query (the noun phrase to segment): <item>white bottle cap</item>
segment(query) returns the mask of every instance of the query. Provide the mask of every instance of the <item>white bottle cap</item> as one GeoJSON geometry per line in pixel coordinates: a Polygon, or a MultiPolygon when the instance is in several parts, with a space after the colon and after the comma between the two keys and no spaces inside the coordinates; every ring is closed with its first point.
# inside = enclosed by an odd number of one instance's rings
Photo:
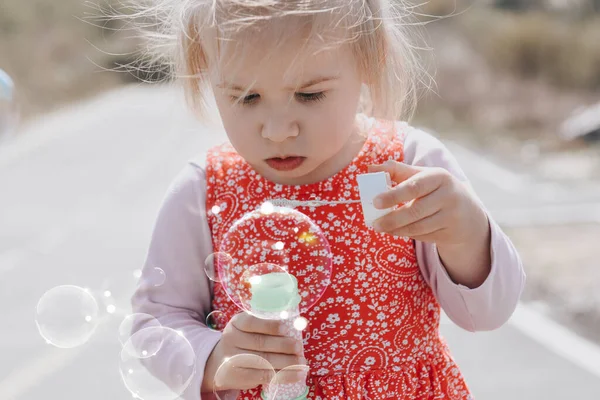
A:
{"type": "Polygon", "coordinates": [[[373,201],[376,196],[391,189],[391,180],[388,172],[377,172],[358,175],[357,178],[363,213],[366,225],[372,227],[373,222],[392,211],[394,207],[386,209],[378,209],[373,206],[373,201]]]}

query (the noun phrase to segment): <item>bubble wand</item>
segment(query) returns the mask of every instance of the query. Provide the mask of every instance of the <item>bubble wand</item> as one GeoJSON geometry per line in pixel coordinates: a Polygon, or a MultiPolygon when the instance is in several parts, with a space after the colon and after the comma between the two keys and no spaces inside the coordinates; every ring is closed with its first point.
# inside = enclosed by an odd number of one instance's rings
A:
{"type": "MultiPolygon", "coordinates": [[[[317,302],[330,283],[332,256],[328,241],[318,226],[305,215],[294,209],[283,207],[276,207],[267,201],[258,209],[246,215],[234,224],[224,236],[219,251],[231,257],[218,257],[217,264],[219,279],[229,298],[238,306],[252,315],[267,320],[281,320],[287,328],[287,336],[302,340],[301,330],[294,325],[301,313],[305,312],[317,302]]],[[[280,383],[275,381],[263,386],[262,398],[272,400],[304,400],[309,392],[306,383],[307,369],[302,371],[298,380],[291,383],[280,383]]]]}
{"type": "MultiPolygon", "coordinates": [[[[286,335],[297,340],[302,340],[302,332],[294,327],[293,321],[299,314],[300,296],[298,292],[297,279],[292,275],[280,272],[274,272],[255,277],[250,280],[252,297],[249,304],[253,313],[270,314],[271,319],[281,318],[287,328],[286,335]]],[[[291,383],[273,383],[263,386],[262,398],[272,400],[297,400],[306,399],[309,390],[305,382],[308,369],[305,374],[298,378],[297,382],[291,383]]]]}

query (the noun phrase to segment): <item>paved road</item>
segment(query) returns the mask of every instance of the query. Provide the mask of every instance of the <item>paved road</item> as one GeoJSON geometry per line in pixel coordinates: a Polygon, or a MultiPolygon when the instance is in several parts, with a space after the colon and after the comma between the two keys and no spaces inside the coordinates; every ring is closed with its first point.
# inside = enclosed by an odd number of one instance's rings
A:
{"type": "MultiPolygon", "coordinates": [[[[198,124],[184,111],[179,98],[171,89],[134,87],[122,91],[109,93],[87,104],[41,121],[19,140],[0,149],[0,306],[5,328],[0,331],[0,400],[81,400],[130,399],[118,373],[119,347],[117,329],[121,318],[128,312],[127,305],[135,281],[134,272],[142,264],[155,215],[167,185],[188,158],[222,139],[214,130],[198,124]],[[113,296],[100,302],[103,308],[110,303],[116,306],[115,314],[103,313],[103,322],[88,344],[71,350],[60,350],[45,344],[35,327],[35,309],[38,299],[50,288],[64,283],[90,288],[96,294],[109,289],[113,296]]],[[[446,323],[443,329],[478,399],[540,399],[551,400],[600,398],[600,350],[568,334],[549,336],[543,334],[554,330],[542,325],[531,325],[532,315],[520,314],[511,324],[494,333],[470,334],[446,323]]],[[[501,212],[509,200],[514,208],[531,206],[531,196],[515,200],[509,172],[497,168],[496,174],[507,174],[501,186],[485,180],[476,157],[455,146],[459,158],[486,202],[494,212],[501,212]]],[[[591,190],[582,201],[595,200],[595,192],[591,190]]],[[[487,165],[489,172],[496,167],[487,165]]]]}

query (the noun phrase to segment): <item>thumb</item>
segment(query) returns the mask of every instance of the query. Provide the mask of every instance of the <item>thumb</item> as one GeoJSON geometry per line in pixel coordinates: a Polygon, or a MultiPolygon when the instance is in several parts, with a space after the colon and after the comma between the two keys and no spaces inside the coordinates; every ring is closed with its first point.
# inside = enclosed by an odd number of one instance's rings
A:
{"type": "Polygon", "coordinates": [[[388,160],[382,164],[370,165],[368,168],[369,172],[388,172],[392,180],[398,183],[403,181],[420,172],[421,168],[413,166],[400,162],[393,160],[388,160]]]}

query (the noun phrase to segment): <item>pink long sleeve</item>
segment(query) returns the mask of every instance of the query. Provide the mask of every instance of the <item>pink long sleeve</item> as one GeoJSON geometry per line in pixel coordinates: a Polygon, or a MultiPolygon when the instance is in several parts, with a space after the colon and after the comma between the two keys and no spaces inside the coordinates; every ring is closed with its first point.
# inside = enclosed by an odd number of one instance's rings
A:
{"type": "MultiPolygon", "coordinates": [[[[171,186],[164,200],[156,222],[143,272],[132,302],[134,312],[151,314],[164,326],[182,331],[191,344],[196,354],[196,374],[182,398],[186,400],[200,400],[200,389],[206,362],[221,336],[220,332],[212,331],[205,326],[206,316],[210,311],[212,291],[203,267],[206,259],[212,252],[211,236],[205,215],[205,177],[202,169],[189,164],[179,175],[171,186]],[[155,287],[152,281],[152,268],[160,268],[164,270],[166,278],[164,284],[155,287]]],[[[153,363],[153,366],[160,366],[160,370],[150,371],[167,384],[177,379],[170,365],[168,350],[164,352],[164,359],[153,363]]],[[[202,394],[202,399],[214,399],[212,394],[202,394]]]]}
{"type": "MultiPolygon", "coordinates": [[[[416,241],[417,259],[424,277],[431,287],[441,306],[452,321],[464,329],[470,331],[482,331],[496,329],[505,323],[515,310],[525,285],[525,275],[520,257],[510,240],[487,212],[491,227],[491,273],[479,288],[471,289],[454,283],[443,266],[435,245],[416,241]]],[[[415,129],[409,129],[405,139],[405,163],[417,166],[441,167],[447,170],[454,176],[468,184],[468,180],[449,150],[438,140],[428,133],[415,129]]]]}

